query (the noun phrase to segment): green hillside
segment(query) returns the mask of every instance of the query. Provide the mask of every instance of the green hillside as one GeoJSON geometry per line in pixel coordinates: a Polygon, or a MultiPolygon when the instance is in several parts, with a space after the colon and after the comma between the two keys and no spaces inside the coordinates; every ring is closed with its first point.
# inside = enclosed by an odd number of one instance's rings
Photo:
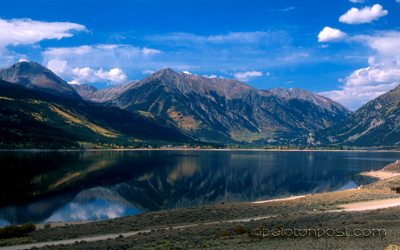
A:
{"type": "Polygon", "coordinates": [[[139,147],[144,145],[187,144],[195,142],[164,120],[158,120],[146,117],[116,108],[52,95],[44,92],[32,90],[21,86],[0,80],[0,148],[6,149],[17,148],[47,148],[52,149],[67,148],[74,149],[89,146],[99,148],[120,148],[139,147]]]}

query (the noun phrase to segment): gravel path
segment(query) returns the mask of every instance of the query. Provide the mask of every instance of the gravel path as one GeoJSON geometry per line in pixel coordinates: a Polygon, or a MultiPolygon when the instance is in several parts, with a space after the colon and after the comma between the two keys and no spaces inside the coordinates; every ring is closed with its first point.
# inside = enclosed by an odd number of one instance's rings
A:
{"type": "MultiPolygon", "coordinates": [[[[72,244],[78,241],[92,242],[95,241],[111,239],[133,236],[139,234],[146,233],[150,233],[152,230],[144,230],[140,231],[132,232],[127,233],[103,235],[99,236],[76,239],[57,241],[45,242],[30,244],[19,245],[4,247],[0,247],[1,250],[12,250],[29,249],[33,247],[38,247],[36,248],[44,247],[48,245],[72,244]]],[[[265,217],[249,218],[245,219],[225,221],[221,222],[214,222],[202,223],[202,225],[214,225],[222,223],[232,223],[249,222],[253,220],[257,220],[268,219],[274,216],[267,216],[265,217]]],[[[180,229],[198,226],[200,224],[193,224],[191,225],[179,226],[168,228],[162,228],[158,230],[165,230],[180,229]]]]}
{"type": "Polygon", "coordinates": [[[355,203],[344,205],[345,209],[341,210],[344,211],[360,211],[371,210],[387,208],[389,207],[400,206],[400,198],[392,198],[394,199],[389,199],[374,201],[365,202],[355,203]]]}

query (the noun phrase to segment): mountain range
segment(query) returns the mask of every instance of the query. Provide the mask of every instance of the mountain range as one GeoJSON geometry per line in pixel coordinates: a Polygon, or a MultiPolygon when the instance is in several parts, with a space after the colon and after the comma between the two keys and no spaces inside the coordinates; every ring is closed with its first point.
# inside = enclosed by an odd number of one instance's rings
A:
{"type": "Polygon", "coordinates": [[[287,137],[292,138],[301,136],[315,130],[325,128],[342,121],[352,112],[329,99],[307,91],[299,90],[301,98],[294,95],[284,97],[277,92],[257,89],[233,79],[209,78],[196,75],[176,72],[171,69],[165,68],[141,80],[86,93],[82,95],[84,99],[134,112],[138,111],[145,114],[149,113],[171,121],[188,135],[199,140],[223,143],[227,142],[244,141],[249,142],[265,138],[287,137]]]}
{"type": "Polygon", "coordinates": [[[400,143],[400,109],[399,105],[400,99],[400,86],[397,86],[396,88],[380,96],[364,105],[343,122],[321,131],[316,134],[315,140],[327,145],[338,145],[361,146],[398,146],[400,143]]]}
{"type": "Polygon", "coordinates": [[[372,146],[383,145],[396,145],[400,142],[398,114],[399,87],[371,101],[354,113],[338,103],[312,92],[295,88],[291,89],[258,89],[234,79],[210,78],[182,72],[176,72],[169,68],[162,69],[139,81],[132,81],[125,84],[98,89],[88,84],[76,85],[69,84],[48,69],[35,62],[21,62],[0,70],[0,96],[2,119],[0,138],[9,145],[21,140],[27,145],[28,141],[22,138],[28,138],[32,141],[45,141],[46,136],[54,136],[55,140],[62,141],[62,134],[68,135],[69,147],[83,141],[98,144],[111,139],[111,144],[134,141],[159,140],[166,142],[177,142],[231,144],[243,143],[272,144],[292,144],[331,145],[335,146],[346,145],[372,146]],[[35,102],[43,104],[38,110],[35,102]],[[46,133],[39,128],[46,128],[46,133]]]}

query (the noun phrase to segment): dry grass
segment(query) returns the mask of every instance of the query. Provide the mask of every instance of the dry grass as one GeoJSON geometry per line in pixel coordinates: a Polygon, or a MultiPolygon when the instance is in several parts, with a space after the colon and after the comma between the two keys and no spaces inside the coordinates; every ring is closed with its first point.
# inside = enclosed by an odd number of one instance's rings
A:
{"type": "Polygon", "coordinates": [[[233,236],[232,235],[230,231],[224,231],[220,233],[219,233],[218,237],[220,238],[221,237],[233,236]]]}
{"type": "Polygon", "coordinates": [[[0,97],[0,99],[7,100],[11,100],[9,101],[16,100],[11,98],[5,97],[0,97]]]}
{"type": "Polygon", "coordinates": [[[105,128],[103,128],[94,124],[90,122],[84,117],[77,114],[72,114],[61,110],[53,105],[49,105],[49,109],[56,113],[65,119],[66,122],[72,125],[79,125],[84,126],[90,129],[94,132],[102,135],[108,137],[115,138],[120,135],[112,131],[105,128]]]}

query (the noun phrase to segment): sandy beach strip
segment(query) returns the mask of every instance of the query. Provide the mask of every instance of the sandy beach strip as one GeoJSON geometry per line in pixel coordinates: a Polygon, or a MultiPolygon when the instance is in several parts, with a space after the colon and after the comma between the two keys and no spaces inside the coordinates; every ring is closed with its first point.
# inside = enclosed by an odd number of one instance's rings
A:
{"type": "Polygon", "coordinates": [[[270,202],[281,201],[292,200],[302,198],[306,196],[307,195],[304,195],[300,196],[294,196],[286,198],[275,199],[260,201],[252,202],[255,203],[265,203],[270,202]]]}
{"type": "Polygon", "coordinates": [[[380,180],[382,180],[386,179],[400,175],[400,173],[396,172],[382,170],[374,171],[372,170],[368,172],[363,172],[359,174],[359,175],[371,177],[376,178],[380,180]]]}

